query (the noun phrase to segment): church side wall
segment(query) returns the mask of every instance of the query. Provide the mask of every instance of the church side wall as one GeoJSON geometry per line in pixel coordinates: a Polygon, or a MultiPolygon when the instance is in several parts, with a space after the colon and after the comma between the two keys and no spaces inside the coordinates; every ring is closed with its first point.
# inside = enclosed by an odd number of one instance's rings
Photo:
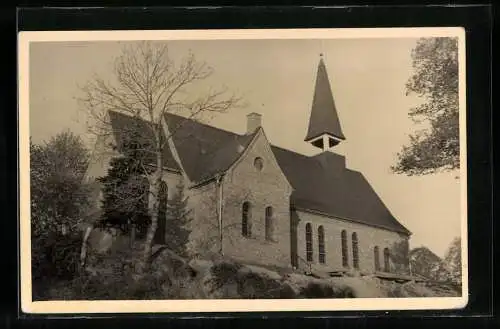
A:
{"type": "Polygon", "coordinates": [[[85,175],[85,179],[89,182],[93,182],[96,178],[101,177],[106,175],[110,164],[110,160],[114,157],[118,156],[120,154],[118,152],[112,149],[110,145],[115,145],[115,140],[111,135],[109,136],[100,136],[98,137],[94,146],[94,150],[92,151],[89,163],[85,175]]]}
{"type": "Polygon", "coordinates": [[[233,169],[226,174],[223,183],[223,197],[224,201],[223,220],[224,235],[223,250],[225,255],[251,263],[283,267],[290,267],[290,223],[289,200],[291,189],[275,160],[264,135],[260,135],[241,160],[233,169]],[[250,210],[251,236],[247,237],[242,235],[242,206],[245,201],[251,202],[250,210]],[[271,241],[266,240],[265,227],[265,211],[268,206],[273,207],[273,236],[271,241]],[[254,160],[258,157],[262,158],[263,166],[260,172],[254,165],[254,160]]]}
{"type": "MultiPolygon", "coordinates": [[[[375,263],[374,250],[375,246],[379,246],[379,259],[382,272],[384,268],[384,257],[383,252],[384,248],[388,248],[393,252],[394,244],[406,240],[405,236],[395,232],[365,225],[296,210],[295,214],[299,219],[297,230],[298,255],[302,259],[298,262],[300,267],[304,267],[306,256],[306,224],[310,223],[312,227],[313,262],[313,267],[325,271],[331,271],[343,269],[342,260],[341,231],[346,229],[347,237],[348,260],[349,268],[353,268],[353,253],[352,234],[356,231],[358,239],[359,261],[359,271],[371,273],[375,271],[375,263]],[[321,224],[324,227],[325,237],[326,264],[320,264],[318,260],[318,229],[321,224]]],[[[391,273],[395,270],[398,265],[390,261],[391,273]]]]}
{"type": "Polygon", "coordinates": [[[188,246],[188,250],[191,255],[199,255],[204,256],[219,252],[220,247],[220,240],[219,227],[217,217],[217,204],[218,190],[216,182],[212,182],[203,186],[187,190],[186,196],[188,196],[188,205],[192,219],[189,225],[190,233],[188,246]]]}

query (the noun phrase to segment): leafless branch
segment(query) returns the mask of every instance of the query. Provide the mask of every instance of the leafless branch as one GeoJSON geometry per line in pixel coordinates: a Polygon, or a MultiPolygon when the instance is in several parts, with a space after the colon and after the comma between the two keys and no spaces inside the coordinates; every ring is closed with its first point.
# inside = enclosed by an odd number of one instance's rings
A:
{"type": "MultiPolygon", "coordinates": [[[[108,81],[96,75],[81,88],[82,96],[77,99],[80,107],[87,115],[90,132],[105,139],[110,136],[129,140],[140,139],[134,150],[139,159],[142,170],[150,183],[150,213],[156,215],[159,204],[156,193],[163,172],[163,149],[170,138],[178,132],[179,127],[174,127],[168,136],[164,136],[162,121],[166,112],[183,112],[188,114],[188,120],[205,113],[221,113],[239,105],[240,99],[233,95],[227,95],[227,90],[215,90],[210,88],[205,95],[189,95],[188,89],[197,83],[208,79],[214,71],[205,62],[196,60],[194,54],[190,53],[177,64],[169,56],[168,46],[148,41],[144,41],[137,44],[124,47],[122,53],[114,59],[113,73],[108,81]],[[124,125],[112,125],[110,112],[120,113],[132,118],[136,124],[124,125]],[[156,165],[153,171],[147,170],[148,165],[156,165]],[[140,128],[139,121],[147,131],[140,128]]],[[[157,225],[155,216],[153,215],[151,230],[155,230],[157,225]]],[[[148,239],[153,237],[154,232],[148,232],[148,239]]],[[[123,198],[131,197],[124,192],[123,198]]],[[[122,140],[116,140],[117,145],[123,142],[122,140]]]]}

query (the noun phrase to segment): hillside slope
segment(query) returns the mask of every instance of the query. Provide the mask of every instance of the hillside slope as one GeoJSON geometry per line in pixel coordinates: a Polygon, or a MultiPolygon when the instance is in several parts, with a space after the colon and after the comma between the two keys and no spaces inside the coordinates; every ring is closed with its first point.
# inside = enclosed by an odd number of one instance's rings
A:
{"type": "Polygon", "coordinates": [[[459,296],[459,292],[446,286],[432,285],[416,282],[399,283],[370,276],[316,278],[299,273],[283,273],[258,266],[240,263],[227,259],[216,258],[212,260],[194,259],[185,259],[166,249],[160,248],[156,253],[150,274],[140,279],[134,278],[125,260],[132,258],[121,255],[107,255],[91,262],[86,273],[72,282],[53,288],[50,299],[112,299],[116,300],[135,299],[267,299],[272,298],[285,299],[308,298],[371,298],[404,297],[452,297],[459,296]]]}

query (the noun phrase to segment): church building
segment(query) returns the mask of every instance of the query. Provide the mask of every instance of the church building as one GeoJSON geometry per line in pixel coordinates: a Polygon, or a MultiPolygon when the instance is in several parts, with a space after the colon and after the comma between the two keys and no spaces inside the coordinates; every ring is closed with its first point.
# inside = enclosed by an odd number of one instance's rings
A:
{"type": "MultiPolygon", "coordinates": [[[[368,273],[393,271],[395,267],[391,254],[394,246],[401,243],[407,244],[411,234],[391,213],[362,173],[347,168],[345,157],[334,152],[335,147],[347,139],[343,133],[324,61],[321,56],[318,67],[308,129],[297,143],[309,143],[318,149],[318,155],[308,156],[276,146],[268,139],[262,125],[263,116],[258,113],[247,114],[247,133],[239,134],[169,113],[165,114],[163,123],[165,136],[172,135],[164,149],[164,177],[170,199],[180,183],[184,187],[193,219],[190,225],[190,251],[201,256],[205,253],[214,252],[246,263],[283,268],[314,269],[329,272],[352,270],[368,273]]],[[[110,119],[117,132],[120,127],[137,124],[137,119],[115,112],[109,112],[110,119]]],[[[89,168],[89,175],[95,178],[106,174],[106,166],[95,160],[89,168]]],[[[113,142],[119,147],[121,137],[115,133],[113,142]]],[[[139,125],[147,133],[147,125],[139,125]]]]}

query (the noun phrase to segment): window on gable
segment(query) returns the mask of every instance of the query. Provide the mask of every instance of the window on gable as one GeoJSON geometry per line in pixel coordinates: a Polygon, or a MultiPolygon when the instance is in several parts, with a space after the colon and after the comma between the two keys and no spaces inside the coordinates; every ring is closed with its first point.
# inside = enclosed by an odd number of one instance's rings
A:
{"type": "Polygon", "coordinates": [[[257,170],[260,171],[263,169],[263,159],[260,157],[258,157],[254,159],[254,165],[257,170]]]}
{"type": "Polygon", "coordinates": [[[357,233],[355,232],[353,233],[352,234],[352,243],[353,261],[353,266],[355,269],[359,269],[359,259],[358,240],[357,233]]]}
{"type": "Polygon", "coordinates": [[[251,205],[249,201],[243,203],[242,208],[242,235],[246,237],[250,237],[251,235],[251,205]]]}
{"type": "Polygon", "coordinates": [[[267,206],[265,210],[265,234],[266,240],[271,241],[273,241],[274,237],[274,226],[273,209],[271,206],[267,206]]]}
{"type": "Polygon", "coordinates": [[[306,259],[308,262],[312,262],[313,260],[313,253],[312,234],[312,227],[310,223],[307,223],[306,226],[306,233],[305,231],[306,237],[306,259]]]}
{"type": "Polygon", "coordinates": [[[318,231],[318,249],[319,263],[324,264],[325,264],[325,243],[324,230],[323,226],[319,226],[318,231]]]}
{"type": "Polygon", "coordinates": [[[348,261],[348,248],[347,237],[347,233],[344,229],[341,233],[341,240],[342,258],[342,263],[344,267],[348,267],[349,266],[348,261]]]}
{"type": "Polygon", "coordinates": [[[374,248],[374,257],[375,271],[380,271],[380,261],[379,248],[380,247],[376,246],[374,248]]]}

